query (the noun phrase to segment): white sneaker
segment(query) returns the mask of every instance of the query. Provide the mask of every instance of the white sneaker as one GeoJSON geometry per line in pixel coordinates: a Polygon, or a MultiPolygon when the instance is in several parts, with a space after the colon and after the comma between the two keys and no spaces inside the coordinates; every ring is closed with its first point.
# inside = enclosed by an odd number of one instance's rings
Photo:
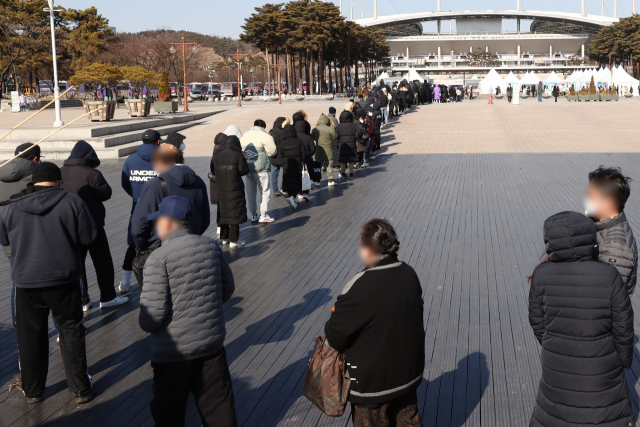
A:
{"type": "Polygon", "coordinates": [[[122,281],[119,284],[118,289],[121,295],[125,295],[129,293],[130,291],[130,284],[123,284],[122,281]]]}
{"type": "Polygon", "coordinates": [[[303,194],[305,195],[302,195],[303,200],[310,201],[310,198],[308,194],[303,194]]]}
{"type": "Polygon", "coordinates": [[[221,228],[219,227],[217,227],[217,232],[215,233],[219,236],[221,233],[221,228]]]}
{"type": "Polygon", "coordinates": [[[273,223],[275,220],[268,215],[263,215],[265,216],[261,216],[259,220],[260,223],[273,223]]]}
{"type": "Polygon", "coordinates": [[[364,164],[363,162],[363,168],[369,167],[369,164],[365,162],[364,164]]]}
{"type": "Polygon", "coordinates": [[[56,341],[58,344],[60,341],[60,337],[58,334],[56,341]]]}
{"type": "Polygon", "coordinates": [[[90,299],[89,302],[85,305],[83,305],[83,312],[87,312],[88,311],[92,308],[92,303],[90,299]]]}
{"type": "Polygon", "coordinates": [[[295,202],[304,202],[305,200],[304,195],[297,195],[295,200],[297,201],[295,202]]]}
{"type": "Polygon", "coordinates": [[[259,221],[259,216],[255,215],[251,215],[253,216],[250,219],[250,221],[254,223],[259,221]]]}
{"type": "Polygon", "coordinates": [[[328,184],[329,187],[335,186],[336,185],[335,181],[329,181],[328,184]]]}
{"type": "Polygon", "coordinates": [[[237,241],[239,242],[231,242],[230,244],[230,248],[233,249],[245,246],[246,243],[242,241],[237,241]]]}
{"type": "Polygon", "coordinates": [[[291,208],[291,209],[295,210],[297,208],[297,204],[293,196],[290,197],[286,199],[288,203],[291,208]]]}
{"type": "Polygon", "coordinates": [[[342,173],[339,173],[338,178],[341,179],[345,179],[346,177],[347,176],[340,174],[342,173]]]}
{"type": "Polygon", "coordinates": [[[227,245],[228,243],[229,245],[229,241],[227,240],[222,240],[221,239],[220,244],[223,246],[227,245]]]}
{"type": "Polygon", "coordinates": [[[100,308],[107,308],[109,307],[121,305],[127,303],[129,299],[128,297],[118,296],[112,300],[104,303],[100,302],[100,308]]]}
{"type": "Polygon", "coordinates": [[[311,185],[313,185],[317,188],[320,188],[321,187],[321,183],[317,182],[315,182],[311,185]]]}

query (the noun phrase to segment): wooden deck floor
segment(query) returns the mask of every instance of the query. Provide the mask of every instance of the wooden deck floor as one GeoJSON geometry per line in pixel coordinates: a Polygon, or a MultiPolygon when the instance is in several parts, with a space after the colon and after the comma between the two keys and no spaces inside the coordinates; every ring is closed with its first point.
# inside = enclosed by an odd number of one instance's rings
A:
{"type": "MultiPolygon", "coordinates": [[[[302,382],[315,335],[321,333],[334,301],[344,285],[360,268],[356,252],[359,228],[366,220],[377,216],[390,219],[400,234],[402,260],[416,268],[424,289],[426,340],[426,368],[418,396],[425,425],[443,427],[478,426],[495,427],[528,425],[540,374],[538,345],[527,322],[527,279],[543,249],[541,226],[547,216],[562,210],[580,210],[587,172],[601,164],[622,166],[624,172],[640,181],[640,154],[542,154],[402,155],[382,153],[367,172],[358,172],[359,178],[329,189],[325,187],[312,193],[312,201],[292,213],[281,199],[272,203],[274,225],[244,225],[240,238],[249,242],[246,248],[227,253],[237,282],[237,292],[225,308],[228,351],[239,419],[242,426],[349,426],[348,415],[335,420],[324,416],[301,396],[302,382]]],[[[139,289],[136,285],[129,303],[117,309],[93,309],[86,314],[89,369],[100,392],[93,402],[78,408],[68,392],[53,328],[50,332],[51,354],[45,402],[27,406],[20,392],[14,391],[0,407],[0,426],[152,426],[148,403],[152,397],[149,340],[137,325],[139,289]]],[[[19,374],[15,331],[11,325],[9,264],[0,257],[0,382],[4,393],[19,374]]],[[[126,246],[126,230],[130,200],[119,188],[121,161],[111,161],[101,167],[117,195],[107,203],[107,230],[118,275],[126,246]]],[[[639,404],[640,355],[637,344],[633,367],[627,375],[636,416],[639,404]]],[[[640,230],[640,190],[636,186],[627,207],[627,215],[638,234],[640,230]]],[[[187,162],[205,177],[209,158],[188,158],[187,162]]],[[[201,426],[192,402],[187,415],[187,426],[201,426]]],[[[89,267],[90,295],[99,298],[93,269],[89,267]]],[[[637,313],[640,303],[637,292],[632,299],[637,313]]]]}

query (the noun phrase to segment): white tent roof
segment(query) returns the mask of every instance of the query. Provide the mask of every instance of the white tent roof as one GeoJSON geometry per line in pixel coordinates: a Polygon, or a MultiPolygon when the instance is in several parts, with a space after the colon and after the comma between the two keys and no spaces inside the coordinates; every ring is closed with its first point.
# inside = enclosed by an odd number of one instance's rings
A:
{"type": "Polygon", "coordinates": [[[412,68],[413,69],[410,69],[408,73],[403,76],[405,78],[410,82],[416,80],[423,81],[424,79],[423,77],[418,74],[416,70],[412,68]]]}
{"type": "Polygon", "coordinates": [[[378,86],[381,79],[385,81],[391,77],[386,72],[382,72],[377,78],[375,81],[376,86],[378,86]]]}
{"type": "Polygon", "coordinates": [[[634,87],[634,93],[638,96],[638,86],[640,83],[640,81],[634,78],[627,73],[623,68],[618,66],[619,67],[615,67],[612,73],[612,80],[613,84],[617,86],[621,86],[634,87]]]}
{"type": "Polygon", "coordinates": [[[472,77],[470,78],[473,80],[478,80],[478,78],[476,74],[474,73],[472,77]]]}
{"type": "Polygon", "coordinates": [[[520,84],[525,85],[533,85],[537,84],[542,80],[537,77],[533,71],[531,71],[531,72],[527,74],[520,80],[520,84]]]}
{"type": "Polygon", "coordinates": [[[564,81],[564,79],[559,76],[554,72],[556,71],[552,71],[552,72],[547,78],[544,82],[548,84],[557,84],[564,81]]]}
{"type": "Polygon", "coordinates": [[[518,84],[520,81],[517,76],[514,75],[513,71],[510,71],[510,72],[506,78],[504,79],[507,84],[518,84]]]}
{"type": "Polygon", "coordinates": [[[490,94],[489,88],[493,88],[495,94],[495,88],[499,86],[502,90],[506,90],[507,85],[503,78],[499,76],[499,75],[493,67],[487,75],[479,84],[479,89],[481,94],[490,94]]]}

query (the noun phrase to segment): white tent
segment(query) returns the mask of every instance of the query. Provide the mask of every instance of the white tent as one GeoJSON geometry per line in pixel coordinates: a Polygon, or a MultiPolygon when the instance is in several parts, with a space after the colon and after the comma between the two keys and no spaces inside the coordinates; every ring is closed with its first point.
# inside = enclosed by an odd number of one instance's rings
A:
{"type": "Polygon", "coordinates": [[[380,82],[380,80],[384,80],[385,81],[391,77],[386,72],[382,72],[377,78],[375,81],[375,85],[378,86],[380,82]]]}
{"type": "Polygon", "coordinates": [[[514,71],[510,71],[510,72],[506,78],[504,79],[507,84],[517,85],[520,81],[520,79],[512,72],[514,71]]]}
{"type": "Polygon", "coordinates": [[[537,85],[541,80],[537,77],[533,71],[529,72],[531,73],[524,74],[526,75],[520,80],[520,84],[523,85],[537,85]]]}
{"type": "Polygon", "coordinates": [[[559,76],[554,72],[556,71],[552,71],[552,73],[545,79],[544,83],[547,84],[559,84],[565,81],[564,80],[564,79],[559,76]]]}
{"type": "Polygon", "coordinates": [[[640,81],[634,78],[627,73],[623,68],[618,66],[619,67],[615,67],[612,73],[612,82],[614,86],[619,86],[622,93],[625,87],[627,92],[632,86],[634,89],[634,95],[637,96],[639,95],[639,91],[638,86],[640,85],[640,81]]]}
{"type": "Polygon", "coordinates": [[[418,80],[422,82],[425,79],[421,76],[419,75],[415,69],[411,68],[408,73],[403,76],[409,82],[411,82],[415,80],[418,80]]]}
{"type": "Polygon", "coordinates": [[[500,87],[503,93],[506,89],[506,84],[503,78],[499,76],[499,75],[494,68],[491,68],[487,75],[479,84],[479,90],[481,94],[489,94],[490,92],[489,88],[493,88],[494,95],[496,91],[496,87],[500,87]]]}
{"type": "Polygon", "coordinates": [[[472,78],[471,76],[471,80],[478,80],[478,78],[476,74],[473,74],[472,78]]]}

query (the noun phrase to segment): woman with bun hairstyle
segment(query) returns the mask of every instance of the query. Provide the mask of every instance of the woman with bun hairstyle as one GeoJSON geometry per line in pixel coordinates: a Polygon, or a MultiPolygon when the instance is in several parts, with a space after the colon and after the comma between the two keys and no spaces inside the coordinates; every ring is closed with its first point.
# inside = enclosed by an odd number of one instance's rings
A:
{"type": "Polygon", "coordinates": [[[398,260],[399,242],[395,231],[388,221],[380,219],[373,219],[366,223],[361,232],[359,253],[365,268],[348,283],[339,297],[325,326],[325,333],[329,345],[339,352],[345,354],[349,374],[351,378],[349,400],[352,406],[353,427],[397,426],[404,427],[423,426],[417,403],[417,389],[422,382],[425,356],[424,346],[423,307],[422,290],[419,279],[413,268],[398,260]]]}

